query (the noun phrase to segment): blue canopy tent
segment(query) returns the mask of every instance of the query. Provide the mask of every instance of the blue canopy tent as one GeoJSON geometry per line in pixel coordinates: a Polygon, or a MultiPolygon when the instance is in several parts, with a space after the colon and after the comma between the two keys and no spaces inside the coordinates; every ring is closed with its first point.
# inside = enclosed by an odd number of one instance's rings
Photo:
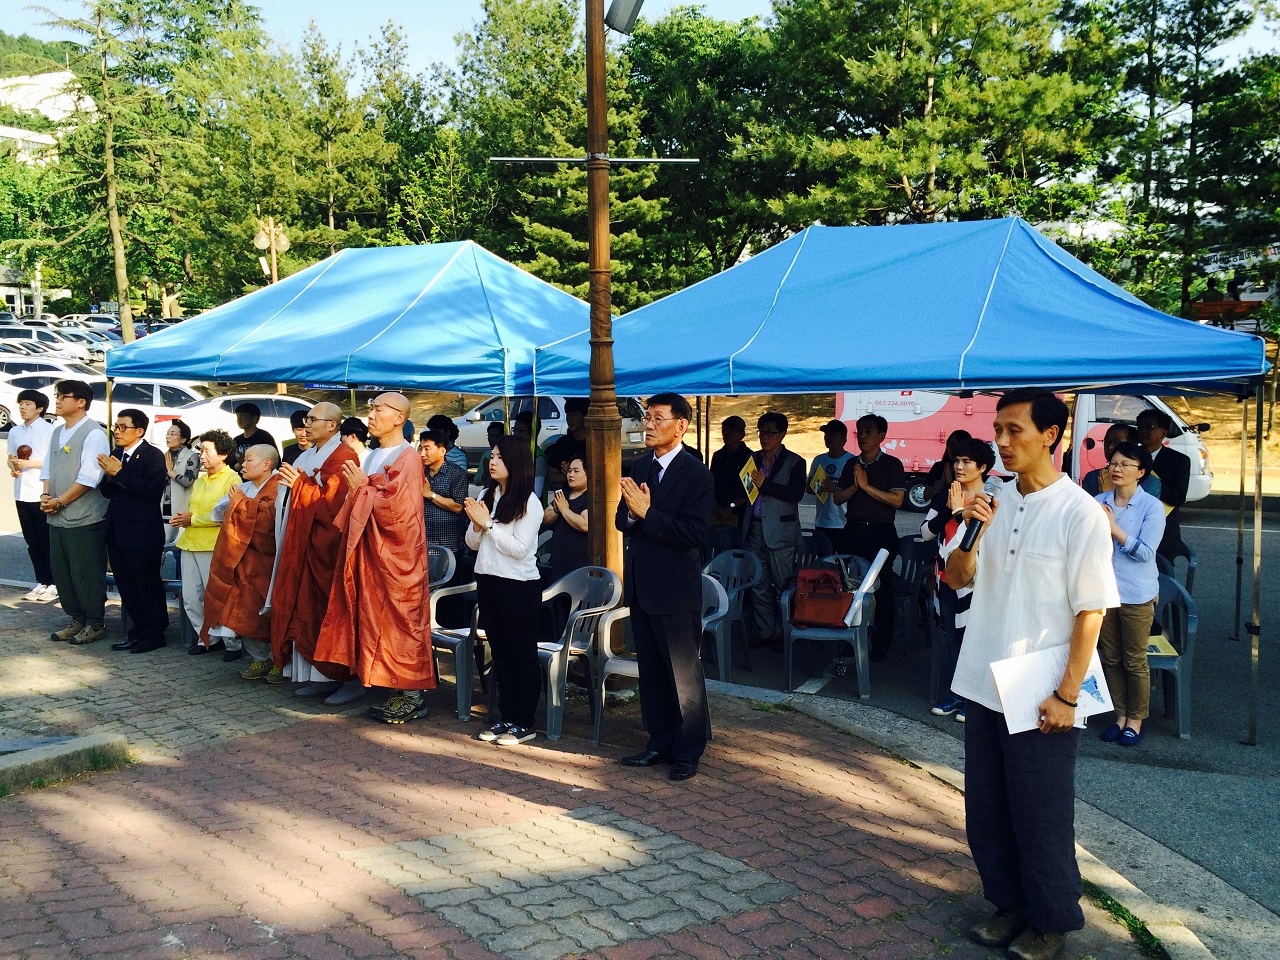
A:
{"type": "Polygon", "coordinates": [[[471,241],[442,244],[343,250],[301,272],[176,326],[108,353],[107,374],[111,377],[161,376],[192,380],[310,382],[383,385],[416,389],[513,396],[533,392],[532,372],[535,346],[586,328],[590,319],[588,305],[499,258],[471,241]]]}
{"type": "MultiPolygon", "coordinates": [[[[1261,338],[1196,325],[1158,312],[1084,265],[1018,218],[1000,220],[878,227],[811,227],[719,275],[614,320],[613,331],[618,394],[641,395],[667,390],[700,395],[807,393],[907,388],[949,391],[999,389],[1028,385],[1073,388],[1119,384],[1218,387],[1239,391],[1226,382],[1261,375],[1267,367],[1261,338]]],[[[535,387],[541,393],[583,392],[588,382],[590,335],[582,333],[541,347],[536,362],[535,387]]]]}

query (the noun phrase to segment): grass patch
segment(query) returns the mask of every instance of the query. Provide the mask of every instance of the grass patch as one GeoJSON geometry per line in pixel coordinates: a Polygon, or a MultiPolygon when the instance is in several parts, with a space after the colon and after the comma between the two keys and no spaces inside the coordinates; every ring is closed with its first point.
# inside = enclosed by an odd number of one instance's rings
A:
{"type": "Polygon", "coordinates": [[[792,707],[783,703],[774,703],[762,701],[751,701],[751,709],[760,712],[766,712],[779,713],[794,712],[792,707]]]}
{"type": "Polygon", "coordinates": [[[1108,913],[1118,922],[1127,928],[1143,954],[1156,960],[1165,957],[1160,940],[1150,932],[1142,921],[1121,904],[1095,884],[1084,879],[1083,884],[1083,893],[1100,908],[1108,913]]]}

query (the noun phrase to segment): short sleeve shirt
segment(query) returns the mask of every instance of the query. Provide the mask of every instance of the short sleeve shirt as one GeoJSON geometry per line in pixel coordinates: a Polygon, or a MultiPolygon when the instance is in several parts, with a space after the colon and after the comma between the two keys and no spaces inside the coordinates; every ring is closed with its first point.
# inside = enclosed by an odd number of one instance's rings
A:
{"type": "MultiPolygon", "coordinates": [[[[885,492],[905,491],[907,484],[905,469],[900,460],[882,450],[870,464],[863,464],[860,456],[852,457],[843,467],[838,484],[843,490],[853,486],[855,465],[862,464],[870,485],[885,492]]],[[[882,522],[893,523],[897,510],[874,499],[865,490],[858,490],[845,505],[846,522],[882,522]]]]}
{"type": "Polygon", "coordinates": [[[1076,614],[1119,606],[1120,600],[1113,570],[1109,524],[1100,505],[1065,475],[1047,487],[1023,497],[1013,481],[1003,486],[995,518],[978,546],[977,568],[967,628],[952,684],[954,694],[998,712],[1003,712],[990,668],[993,662],[1069,643],[1076,614]]]}

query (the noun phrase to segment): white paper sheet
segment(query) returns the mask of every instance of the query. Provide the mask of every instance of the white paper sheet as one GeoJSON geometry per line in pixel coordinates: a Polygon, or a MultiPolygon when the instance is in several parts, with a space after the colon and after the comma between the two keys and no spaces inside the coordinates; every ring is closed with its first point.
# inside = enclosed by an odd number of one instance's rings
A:
{"type": "MultiPolygon", "coordinates": [[[[1038,729],[1039,705],[1053,694],[1060,684],[1065,671],[1070,649],[1068,643],[992,663],[991,668],[1004,712],[1008,729],[1011,734],[1038,729]]],[[[1112,710],[1113,704],[1096,650],[1092,656],[1077,702],[1076,725],[1082,727],[1086,717],[1112,710]]]]}

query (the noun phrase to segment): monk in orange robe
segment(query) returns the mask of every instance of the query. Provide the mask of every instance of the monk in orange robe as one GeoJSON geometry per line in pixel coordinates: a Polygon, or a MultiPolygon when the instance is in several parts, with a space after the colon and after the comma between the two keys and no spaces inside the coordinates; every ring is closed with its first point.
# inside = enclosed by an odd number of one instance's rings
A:
{"type": "Polygon", "coordinates": [[[334,663],[353,671],[366,687],[383,686],[395,691],[384,705],[370,709],[370,716],[388,723],[402,723],[427,714],[423,691],[436,686],[431,646],[426,530],[422,504],[425,478],[419,453],[404,440],[402,428],[410,412],[409,399],[398,393],[380,394],[370,406],[369,429],[380,445],[369,453],[363,470],[352,463],[342,468],[350,493],[336,524],[342,532],[339,564],[333,582],[328,611],[316,648],[316,662],[334,663]]]}
{"type": "Polygon", "coordinates": [[[338,432],[343,413],[334,403],[319,403],[310,412],[305,423],[312,446],[291,465],[283,464],[279,470],[281,490],[288,490],[283,511],[278,512],[277,555],[268,602],[271,610],[271,639],[275,664],[287,669],[293,680],[301,685],[294,690],[297,696],[332,695],[351,674],[345,667],[332,663],[316,664],[315,646],[327,608],[342,533],[335,525],[350,488],[343,475],[344,465],[360,463],[357,453],[341,441],[338,432]]]}
{"type": "Polygon", "coordinates": [[[252,662],[240,675],[247,680],[267,679],[276,683],[284,678],[272,661],[269,614],[263,613],[275,555],[275,531],[279,454],[273,445],[262,444],[250,447],[245,453],[242,469],[243,483],[235,487],[213,508],[213,518],[222,523],[211,561],[205,596],[205,618],[200,637],[207,647],[211,636],[240,636],[252,662]]]}

